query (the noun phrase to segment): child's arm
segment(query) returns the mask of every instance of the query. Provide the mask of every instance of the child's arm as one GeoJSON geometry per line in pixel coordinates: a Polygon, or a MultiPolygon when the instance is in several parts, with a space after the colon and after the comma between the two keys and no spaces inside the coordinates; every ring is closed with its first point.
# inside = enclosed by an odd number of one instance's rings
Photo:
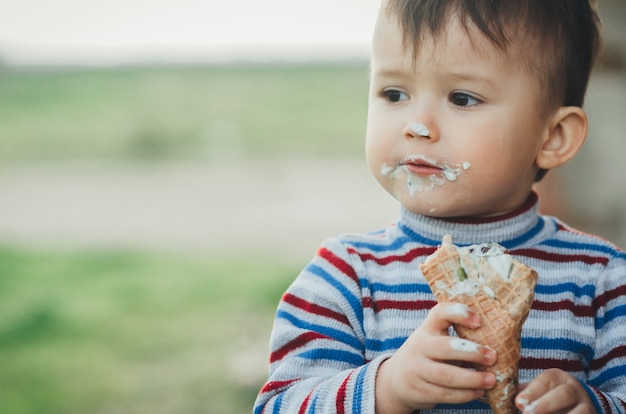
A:
{"type": "Polygon", "coordinates": [[[482,363],[495,360],[495,355],[485,348],[469,343],[451,343],[452,338],[446,335],[451,322],[476,324],[476,315],[460,312],[458,305],[438,305],[432,310],[420,329],[416,331],[393,358],[389,353],[367,361],[365,351],[368,340],[363,313],[363,300],[359,277],[346,250],[338,243],[327,243],[291,286],[280,302],[271,338],[270,377],[257,398],[254,412],[298,413],[302,411],[373,414],[377,403],[383,413],[388,405],[412,406],[416,408],[430,406],[435,402],[471,401],[482,394],[474,389],[490,387],[494,380],[492,374],[472,372],[441,361],[455,360],[482,363]],[[380,401],[375,401],[375,395],[386,388],[394,388],[399,379],[395,375],[405,376],[402,390],[378,397],[380,401]],[[408,369],[409,365],[420,375],[413,377],[408,369]],[[421,387],[429,395],[412,393],[421,387]],[[385,373],[379,371],[379,365],[385,362],[385,373]],[[436,386],[437,394],[430,394],[429,389],[436,386]],[[421,381],[432,381],[441,385],[425,384],[421,381]],[[384,377],[392,376],[392,382],[388,382],[384,377]]]}
{"type": "Polygon", "coordinates": [[[325,243],[313,260],[300,274],[281,299],[274,322],[270,343],[270,372],[268,381],[261,390],[256,400],[254,413],[291,413],[308,412],[349,413],[354,412],[373,413],[374,399],[374,385],[378,366],[387,357],[382,355],[371,361],[365,359],[366,342],[361,289],[359,279],[351,264],[349,255],[340,243],[334,239],[325,243]]]}

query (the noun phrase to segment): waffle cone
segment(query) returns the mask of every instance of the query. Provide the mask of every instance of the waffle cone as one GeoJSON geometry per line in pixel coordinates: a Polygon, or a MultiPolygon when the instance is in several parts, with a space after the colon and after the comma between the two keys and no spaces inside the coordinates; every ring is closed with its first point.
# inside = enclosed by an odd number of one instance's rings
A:
{"type": "Polygon", "coordinates": [[[447,234],[438,250],[426,259],[420,268],[438,302],[452,302],[463,303],[482,317],[482,326],[476,329],[470,329],[454,324],[454,329],[460,337],[493,348],[497,353],[497,360],[495,364],[488,367],[477,365],[476,369],[495,373],[497,382],[494,387],[486,392],[486,399],[495,414],[512,414],[518,412],[513,403],[518,387],[518,367],[520,356],[520,339],[522,326],[531,308],[538,274],[532,269],[516,260],[512,260],[507,277],[503,277],[500,272],[490,264],[486,256],[459,254],[459,249],[452,244],[451,237],[447,234]]]}

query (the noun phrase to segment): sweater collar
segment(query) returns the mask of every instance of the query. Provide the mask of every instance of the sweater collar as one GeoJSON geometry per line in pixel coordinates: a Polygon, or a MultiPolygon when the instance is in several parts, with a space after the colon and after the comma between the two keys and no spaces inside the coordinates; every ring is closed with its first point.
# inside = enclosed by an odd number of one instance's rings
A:
{"type": "Polygon", "coordinates": [[[514,249],[537,243],[555,230],[553,223],[545,220],[538,212],[538,195],[533,191],[528,199],[519,209],[503,215],[480,218],[437,218],[415,214],[402,208],[398,227],[408,236],[420,242],[432,245],[439,245],[445,234],[451,234],[453,242],[458,245],[464,245],[493,242],[498,242],[508,249],[514,249]]]}

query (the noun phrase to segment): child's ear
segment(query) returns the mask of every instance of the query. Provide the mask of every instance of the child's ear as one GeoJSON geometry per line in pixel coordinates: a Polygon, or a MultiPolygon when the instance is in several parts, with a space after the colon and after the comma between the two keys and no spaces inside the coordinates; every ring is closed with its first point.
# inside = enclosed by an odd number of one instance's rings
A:
{"type": "Polygon", "coordinates": [[[542,146],[537,156],[536,162],[538,167],[546,170],[555,168],[564,164],[573,158],[582,146],[586,138],[588,123],[586,113],[579,107],[567,106],[569,107],[560,107],[553,116],[548,129],[545,134],[542,146]]]}

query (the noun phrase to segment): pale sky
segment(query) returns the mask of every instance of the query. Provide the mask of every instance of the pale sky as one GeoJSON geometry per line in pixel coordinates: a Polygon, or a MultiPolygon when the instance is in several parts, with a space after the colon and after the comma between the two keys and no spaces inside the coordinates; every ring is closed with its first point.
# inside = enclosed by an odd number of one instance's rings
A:
{"type": "Polygon", "coordinates": [[[294,59],[306,58],[312,55],[331,57],[338,54],[342,56],[367,56],[372,31],[380,0],[323,0],[309,1],[287,0],[246,0],[234,1],[212,0],[0,0],[0,58],[11,63],[39,63],[54,64],[63,63],[104,64],[139,61],[146,59],[175,61],[241,58],[260,60],[289,56],[294,59]]]}

